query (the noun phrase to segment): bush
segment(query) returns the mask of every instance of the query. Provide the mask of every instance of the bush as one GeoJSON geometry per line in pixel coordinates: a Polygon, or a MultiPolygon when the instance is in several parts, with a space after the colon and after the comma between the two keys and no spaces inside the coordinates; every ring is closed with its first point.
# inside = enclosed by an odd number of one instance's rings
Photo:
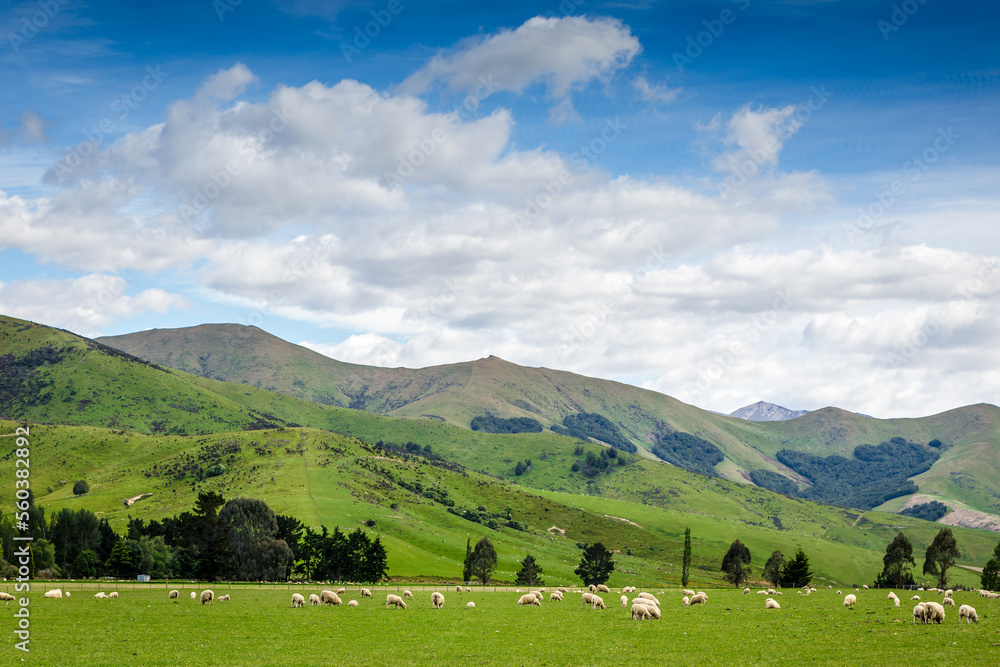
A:
{"type": "Polygon", "coordinates": [[[553,432],[585,440],[592,438],[608,444],[616,449],[634,453],[638,450],[621,432],[618,426],[602,415],[595,413],[581,413],[574,415],[569,415],[564,418],[562,426],[552,424],[550,428],[553,432]]]}
{"type": "Polygon", "coordinates": [[[649,448],[652,453],[662,459],[676,466],[695,472],[711,476],[716,476],[714,466],[723,461],[725,457],[721,450],[710,442],[692,434],[680,432],[672,432],[665,434],[658,434],[656,442],[649,448]]]}
{"type": "Polygon", "coordinates": [[[505,434],[528,433],[540,433],[543,429],[542,424],[536,420],[531,418],[511,418],[507,419],[495,417],[491,415],[476,416],[471,422],[471,429],[475,431],[481,431],[491,433],[505,434]]]}
{"type": "Polygon", "coordinates": [[[899,512],[901,515],[914,517],[928,521],[934,522],[948,513],[949,509],[946,505],[938,501],[930,501],[932,502],[914,505],[899,512]]]}
{"type": "Polygon", "coordinates": [[[89,492],[89,487],[88,483],[84,480],[79,480],[74,483],[73,490],[73,494],[78,496],[85,494],[89,492]]]}

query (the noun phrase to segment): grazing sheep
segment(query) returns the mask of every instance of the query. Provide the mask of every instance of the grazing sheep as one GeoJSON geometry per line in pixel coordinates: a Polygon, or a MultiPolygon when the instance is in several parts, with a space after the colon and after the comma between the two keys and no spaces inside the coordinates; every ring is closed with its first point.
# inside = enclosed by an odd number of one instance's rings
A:
{"type": "Polygon", "coordinates": [[[461,593],[462,591],[462,587],[460,586],[456,586],[455,588],[457,593],[461,593]]]}
{"type": "Polygon", "coordinates": [[[66,591],[65,596],[67,597],[71,597],[71,593],[70,591],[66,591]]]}
{"type": "MultiPolygon", "coordinates": [[[[761,595],[766,595],[767,591],[763,589],[756,591],[756,594],[761,595]]],[[[749,593],[749,589],[745,589],[745,594],[749,593]]]]}
{"type": "Polygon", "coordinates": [[[563,598],[562,594],[557,591],[555,591],[550,594],[549,601],[563,602],[563,598]]]}
{"type": "Polygon", "coordinates": [[[690,599],[687,595],[682,598],[683,604],[685,606],[689,606],[690,604],[690,599]]]}
{"type": "Polygon", "coordinates": [[[775,600],[771,598],[767,598],[765,602],[765,609],[780,609],[780,605],[775,600]]]}
{"type": "Polygon", "coordinates": [[[707,596],[704,592],[699,592],[690,598],[690,605],[695,605],[700,604],[704,605],[707,604],[707,596]]]}
{"type": "Polygon", "coordinates": [[[862,588],[866,590],[870,589],[869,588],[868,585],[863,585],[862,588]]]}
{"type": "Polygon", "coordinates": [[[626,595],[622,595],[620,599],[620,602],[622,607],[626,607],[628,602],[628,596],[626,595]]]}
{"type": "Polygon", "coordinates": [[[592,609],[606,609],[606,606],[602,598],[596,595],[594,595],[592,599],[591,604],[592,609]]]}
{"type": "Polygon", "coordinates": [[[592,598],[594,597],[593,593],[583,593],[582,595],[582,599],[585,605],[590,605],[592,602],[592,598]]]}
{"type": "Polygon", "coordinates": [[[522,589],[518,588],[517,588],[515,592],[518,593],[523,593],[522,589]]]}
{"type": "Polygon", "coordinates": [[[406,605],[402,598],[392,594],[388,594],[386,601],[386,608],[389,609],[391,605],[399,608],[406,609],[406,605]]]}
{"type": "Polygon", "coordinates": [[[953,597],[953,589],[949,589],[945,591],[944,592],[944,596],[947,597],[953,597]]]}
{"type": "Polygon", "coordinates": [[[766,591],[771,595],[773,595],[777,594],[777,592],[774,588],[770,588],[766,591]]]}
{"type": "Polygon", "coordinates": [[[222,602],[226,602],[230,601],[230,596],[231,595],[228,594],[218,597],[218,601],[222,602]]]}
{"type": "Polygon", "coordinates": [[[921,602],[916,605],[913,609],[913,623],[916,624],[918,620],[922,624],[926,622],[926,612],[925,603],[921,602]]]}
{"type": "Polygon", "coordinates": [[[311,594],[309,598],[309,604],[312,606],[319,606],[321,603],[320,597],[315,594],[311,594]]]}
{"type": "Polygon", "coordinates": [[[195,591],[193,591],[190,593],[190,597],[192,600],[197,599],[197,595],[195,591]]]}
{"type": "Polygon", "coordinates": [[[638,597],[649,600],[653,602],[659,607],[659,600],[649,593],[644,592],[638,594],[638,597]]]}
{"type": "Polygon", "coordinates": [[[175,590],[171,590],[168,595],[168,599],[175,599],[179,597],[179,591],[175,590]]]}
{"type": "Polygon", "coordinates": [[[323,590],[320,595],[320,601],[322,605],[329,605],[340,606],[342,605],[342,601],[338,594],[333,591],[327,590],[323,590]]]}
{"type": "Polygon", "coordinates": [[[200,599],[202,606],[207,602],[212,602],[214,605],[214,598],[215,596],[213,590],[206,590],[201,593],[200,599]]]}
{"type": "Polygon", "coordinates": [[[465,590],[465,592],[470,592],[471,594],[472,590],[471,587],[466,587],[465,590]]]}
{"type": "Polygon", "coordinates": [[[15,600],[14,596],[8,593],[4,592],[0,592],[0,600],[3,600],[6,604],[10,601],[15,600]]]}
{"type": "Polygon", "coordinates": [[[535,595],[528,593],[530,594],[525,594],[520,597],[517,604],[520,606],[532,605],[537,606],[542,606],[540,601],[535,595]]]}
{"type": "Polygon", "coordinates": [[[842,593],[842,591],[838,589],[836,593],[838,594],[836,595],[841,595],[842,593]]]}
{"type": "Polygon", "coordinates": [[[945,618],[945,612],[944,608],[941,604],[930,601],[924,602],[925,608],[926,623],[942,623],[945,618]]]}
{"type": "Polygon", "coordinates": [[[568,591],[568,589],[564,587],[561,586],[557,588],[557,591],[561,593],[567,593],[568,591]]]}
{"type": "Polygon", "coordinates": [[[921,599],[919,595],[915,595],[911,597],[911,600],[919,600],[921,599]]]}
{"type": "Polygon", "coordinates": [[[589,591],[592,593],[596,592],[597,588],[595,585],[592,584],[588,586],[589,591]]]}
{"type": "Polygon", "coordinates": [[[466,604],[466,608],[475,608],[475,606],[476,606],[474,601],[470,601],[466,604]]]}
{"type": "Polygon", "coordinates": [[[294,593],[291,600],[291,605],[293,608],[298,607],[305,607],[305,599],[300,593],[294,593]]]}
{"type": "Polygon", "coordinates": [[[340,595],[346,594],[347,590],[346,587],[341,587],[336,590],[336,594],[339,596],[340,595]]]}
{"type": "Polygon", "coordinates": [[[597,585],[597,591],[599,592],[610,593],[610,591],[608,587],[604,584],[601,584],[597,585]]]}
{"type": "Polygon", "coordinates": [[[359,603],[355,600],[351,600],[348,602],[348,606],[351,607],[355,607],[359,606],[359,603]]]}
{"type": "Polygon", "coordinates": [[[408,590],[404,590],[403,593],[403,597],[406,598],[412,598],[413,596],[412,592],[408,590]]]}
{"type": "Polygon", "coordinates": [[[444,596],[438,592],[434,592],[431,597],[432,607],[435,609],[442,609],[444,602],[444,596]]]}
{"type": "Polygon", "coordinates": [[[644,620],[653,618],[648,606],[637,604],[633,604],[631,608],[631,616],[632,620],[644,620]]]}
{"type": "Polygon", "coordinates": [[[971,623],[975,622],[978,623],[978,618],[976,610],[972,607],[968,605],[962,605],[959,609],[959,622],[961,623],[962,619],[965,619],[967,623],[971,623]]]}
{"type": "Polygon", "coordinates": [[[894,605],[894,607],[899,608],[900,606],[900,599],[897,597],[893,599],[894,605]]]}
{"type": "Polygon", "coordinates": [[[108,597],[111,598],[117,598],[120,596],[119,595],[118,591],[112,591],[109,595],[108,597]]]}
{"type": "Polygon", "coordinates": [[[848,594],[845,598],[843,603],[845,607],[854,608],[856,603],[856,596],[853,594],[848,594]]]}
{"type": "Polygon", "coordinates": [[[61,589],[52,589],[44,593],[43,597],[48,598],[60,599],[63,597],[61,589]]]}
{"type": "Polygon", "coordinates": [[[93,596],[96,599],[103,599],[109,597],[103,592],[99,592],[93,596]]]}
{"type": "Polygon", "coordinates": [[[372,592],[367,588],[362,588],[360,592],[362,597],[372,597],[372,592]]]}
{"type": "Polygon", "coordinates": [[[783,594],[784,593],[780,591],[776,591],[775,594],[776,595],[782,596],[783,594]]]}
{"type": "Polygon", "coordinates": [[[683,595],[687,596],[691,596],[695,595],[695,591],[688,589],[683,589],[682,591],[683,595]]]}
{"type": "Polygon", "coordinates": [[[892,591],[890,591],[887,596],[887,599],[891,600],[897,598],[896,594],[892,591]]]}
{"type": "Polygon", "coordinates": [[[942,605],[947,606],[955,606],[955,604],[954,600],[950,597],[945,597],[942,601],[942,605]]]}

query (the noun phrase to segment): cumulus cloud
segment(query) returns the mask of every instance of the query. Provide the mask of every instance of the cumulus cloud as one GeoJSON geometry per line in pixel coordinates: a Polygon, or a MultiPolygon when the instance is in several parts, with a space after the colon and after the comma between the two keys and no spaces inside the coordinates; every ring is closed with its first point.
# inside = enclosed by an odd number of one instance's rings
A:
{"type": "Polygon", "coordinates": [[[793,104],[780,108],[768,108],[762,107],[755,110],[747,105],[733,114],[727,123],[725,139],[726,143],[737,146],[737,150],[727,152],[717,157],[714,162],[715,168],[720,171],[737,172],[744,161],[751,160],[761,167],[773,168],[777,165],[779,156],[785,141],[797,132],[801,125],[793,116],[796,108],[793,104]]]}
{"type": "Polygon", "coordinates": [[[439,82],[457,90],[473,90],[485,81],[493,82],[497,89],[520,92],[532,84],[542,83],[553,98],[563,98],[572,88],[585,85],[595,79],[600,79],[628,65],[641,49],[639,42],[619,20],[607,17],[591,18],[577,16],[546,18],[538,16],[530,19],[515,30],[502,30],[492,35],[466,41],[454,48],[451,53],[437,55],[424,67],[408,77],[400,86],[401,91],[412,94],[421,94],[439,82]]]}
{"type": "Polygon", "coordinates": [[[10,130],[0,129],[0,145],[8,146],[15,142],[25,144],[41,143],[50,141],[48,130],[52,123],[42,118],[35,112],[31,110],[24,110],[21,115],[16,126],[10,130]]]}
{"type": "Polygon", "coordinates": [[[258,83],[258,79],[244,63],[237,63],[230,68],[221,70],[207,79],[198,90],[197,97],[212,98],[222,101],[228,101],[239,95],[252,83],[258,83]]]}

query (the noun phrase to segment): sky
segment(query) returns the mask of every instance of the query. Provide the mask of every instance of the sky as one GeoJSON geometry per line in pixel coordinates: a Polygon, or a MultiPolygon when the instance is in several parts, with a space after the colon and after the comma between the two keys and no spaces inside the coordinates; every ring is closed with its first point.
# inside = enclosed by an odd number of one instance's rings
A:
{"type": "Polygon", "coordinates": [[[518,364],[553,368],[635,384],[722,413],[762,399],[799,410],[835,406],[882,418],[928,415],[972,403],[1000,403],[1000,225],[1000,60],[1000,5],[971,1],[727,0],[700,2],[653,0],[471,3],[400,0],[153,0],[141,3],[38,0],[0,4],[0,313],[95,336],[226,321],[251,325],[339,360],[383,366],[420,367],[497,356],[518,364]]]}

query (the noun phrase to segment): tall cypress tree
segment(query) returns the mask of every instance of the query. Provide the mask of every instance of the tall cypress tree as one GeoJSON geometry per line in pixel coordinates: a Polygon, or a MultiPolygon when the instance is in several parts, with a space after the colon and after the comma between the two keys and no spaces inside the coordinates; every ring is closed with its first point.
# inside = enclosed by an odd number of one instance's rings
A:
{"type": "Polygon", "coordinates": [[[471,544],[471,538],[467,538],[467,547],[463,570],[463,581],[467,582],[471,581],[472,575],[472,558],[473,550],[471,544]]]}
{"type": "Polygon", "coordinates": [[[689,580],[689,573],[692,553],[691,552],[691,531],[690,527],[686,527],[685,531],[682,567],[682,575],[681,580],[682,586],[687,587],[689,580]]]}

